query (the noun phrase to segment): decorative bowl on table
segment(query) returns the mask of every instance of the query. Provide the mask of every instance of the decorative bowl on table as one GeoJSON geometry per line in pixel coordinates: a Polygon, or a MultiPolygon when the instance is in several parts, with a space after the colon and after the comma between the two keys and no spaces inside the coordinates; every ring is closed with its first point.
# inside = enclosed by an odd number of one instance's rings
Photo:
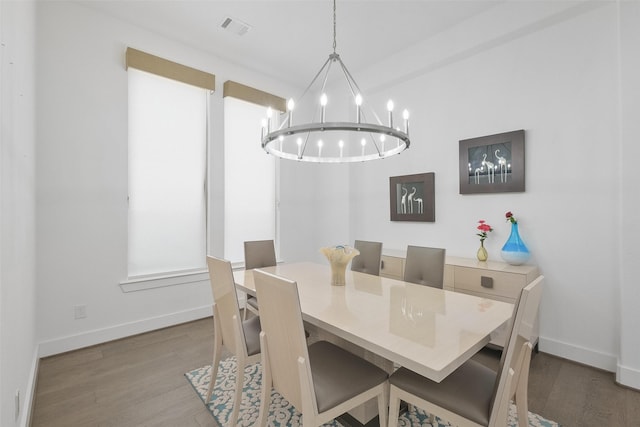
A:
{"type": "Polygon", "coordinates": [[[361,253],[356,249],[346,245],[338,245],[333,247],[322,247],[320,250],[329,261],[331,268],[331,285],[337,286],[341,286],[345,285],[345,278],[346,268],[349,262],[356,256],[361,253]]]}

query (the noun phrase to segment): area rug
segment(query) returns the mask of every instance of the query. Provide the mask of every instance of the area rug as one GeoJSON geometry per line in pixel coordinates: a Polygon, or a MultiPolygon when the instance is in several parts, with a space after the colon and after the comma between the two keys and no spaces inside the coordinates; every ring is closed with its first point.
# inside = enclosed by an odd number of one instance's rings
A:
{"type": "MultiPolygon", "coordinates": [[[[231,412],[237,369],[235,356],[224,360],[220,364],[212,398],[206,407],[220,426],[226,427],[231,412]]],[[[260,362],[246,367],[244,371],[243,395],[237,425],[245,427],[255,426],[258,415],[262,372],[260,362]]],[[[272,391],[268,422],[268,427],[301,427],[301,414],[297,412],[293,406],[277,392],[272,391]]],[[[421,410],[415,408],[410,411],[403,413],[399,420],[399,426],[408,427],[451,427],[449,423],[436,417],[434,424],[429,423],[429,414],[421,410]]],[[[186,377],[202,401],[208,389],[210,378],[210,364],[186,373],[186,377]]],[[[557,423],[548,420],[536,414],[529,412],[529,427],[560,427],[557,423]]],[[[515,406],[511,405],[508,422],[508,427],[517,427],[517,419],[515,406]]],[[[324,425],[324,427],[351,427],[347,421],[340,419],[324,425]]]]}

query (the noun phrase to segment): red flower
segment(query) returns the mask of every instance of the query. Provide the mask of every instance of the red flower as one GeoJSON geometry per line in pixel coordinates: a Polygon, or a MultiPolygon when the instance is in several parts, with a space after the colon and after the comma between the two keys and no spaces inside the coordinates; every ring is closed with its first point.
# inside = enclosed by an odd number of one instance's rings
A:
{"type": "Polygon", "coordinates": [[[481,241],[483,241],[488,237],[487,233],[493,231],[492,227],[483,220],[479,220],[477,228],[480,232],[475,235],[479,236],[481,241]]]}
{"type": "Polygon", "coordinates": [[[507,221],[510,221],[512,223],[517,223],[517,221],[513,215],[511,211],[507,211],[505,215],[507,221]]]}

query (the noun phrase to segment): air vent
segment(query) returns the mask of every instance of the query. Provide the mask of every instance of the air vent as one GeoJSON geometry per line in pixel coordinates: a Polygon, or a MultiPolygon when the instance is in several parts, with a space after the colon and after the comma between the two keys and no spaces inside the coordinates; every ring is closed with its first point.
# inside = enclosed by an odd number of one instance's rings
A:
{"type": "Polygon", "coordinates": [[[230,17],[226,17],[221,24],[222,28],[235,34],[241,36],[247,33],[252,27],[248,24],[236,18],[230,17]]]}

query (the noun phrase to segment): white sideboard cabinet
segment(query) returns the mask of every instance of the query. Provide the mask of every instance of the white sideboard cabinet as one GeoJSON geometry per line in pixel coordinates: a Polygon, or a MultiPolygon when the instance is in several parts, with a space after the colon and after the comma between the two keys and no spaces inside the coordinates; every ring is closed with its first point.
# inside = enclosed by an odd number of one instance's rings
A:
{"type": "MultiPolygon", "coordinates": [[[[513,266],[501,261],[491,261],[481,262],[476,259],[447,256],[445,261],[444,278],[444,289],[507,302],[514,303],[522,289],[540,275],[538,267],[534,265],[513,266]]],[[[403,280],[406,252],[398,250],[383,250],[382,261],[380,275],[385,277],[403,280]]],[[[491,344],[501,347],[504,345],[509,327],[506,326],[492,335],[491,344]]],[[[533,344],[537,344],[538,336],[539,322],[537,318],[534,327],[533,344]]]]}

